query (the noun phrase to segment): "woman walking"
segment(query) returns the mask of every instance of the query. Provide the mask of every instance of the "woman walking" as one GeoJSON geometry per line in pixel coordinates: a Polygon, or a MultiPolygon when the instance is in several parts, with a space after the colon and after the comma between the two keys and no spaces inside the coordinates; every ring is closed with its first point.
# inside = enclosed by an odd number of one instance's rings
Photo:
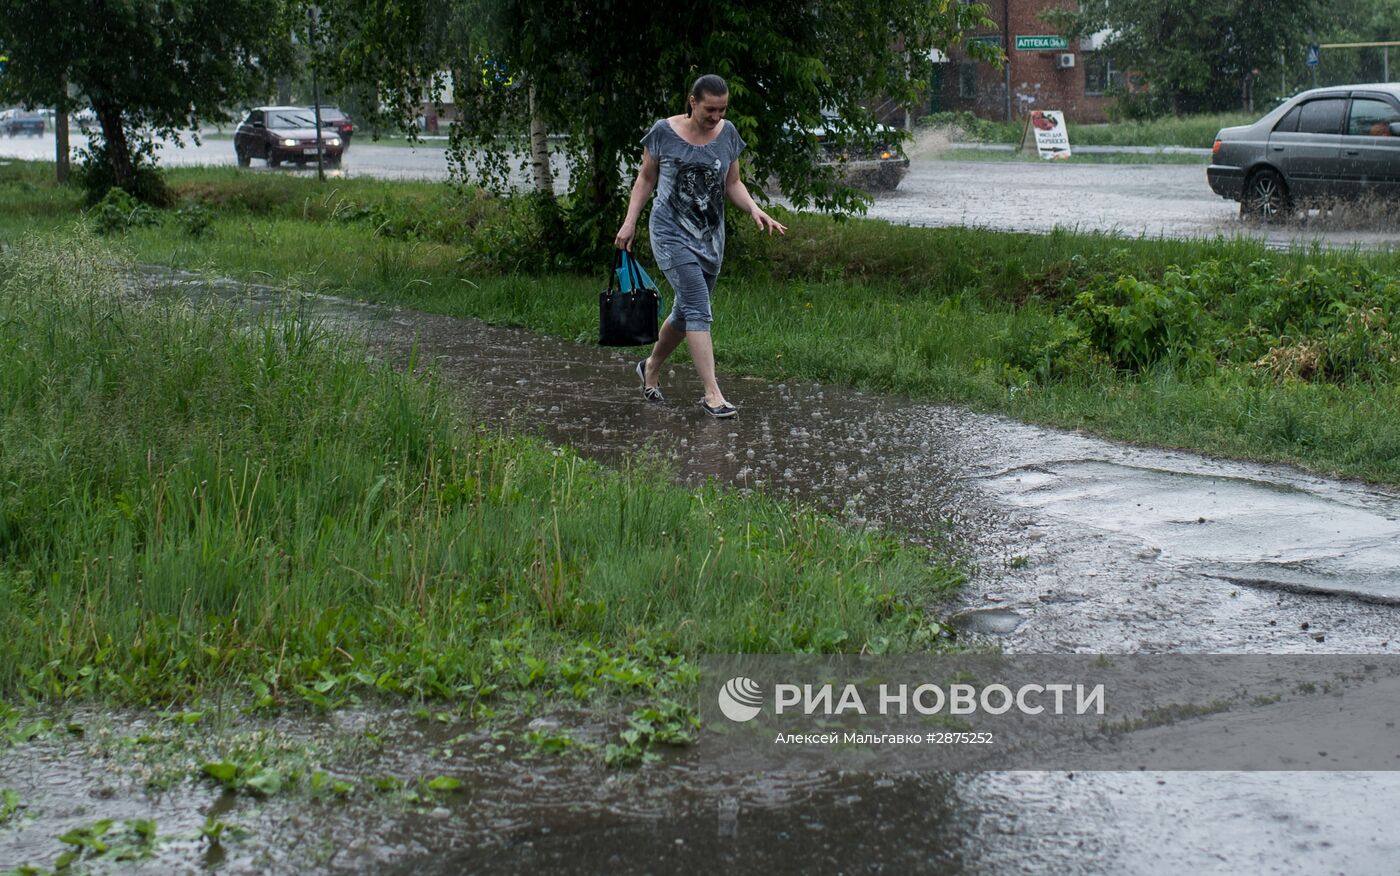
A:
{"type": "Polygon", "coordinates": [[[705,393],[699,404],[710,417],[734,417],[738,410],[726,400],[716,381],[710,328],[712,320],[710,301],[722,264],[725,244],[724,197],[749,214],[760,229],[785,235],[786,227],[772,219],[754,201],[740,177],[737,159],[746,146],[733,124],[724,119],[728,106],[728,86],[721,77],[712,74],[698,77],[689,92],[685,113],[657,121],[642,140],[644,148],[641,168],[631,194],[626,218],[616,236],[615,246],[631,251],[640,212],[655,191],[657,197],[648,223],[653,256],[675,292],[674,309],[663,324],[650,356],[635,365],[645,399],[656,402],[665,400],[657,383],[662,365],[681,342],[686,341],[705,393]]]}

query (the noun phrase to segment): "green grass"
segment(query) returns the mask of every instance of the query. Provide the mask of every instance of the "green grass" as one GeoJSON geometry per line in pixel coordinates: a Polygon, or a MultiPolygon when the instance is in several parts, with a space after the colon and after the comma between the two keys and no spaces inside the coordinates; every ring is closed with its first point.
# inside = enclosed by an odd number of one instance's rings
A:
{"type": "Polygon", "coordinates": [[[1072,144],[1095,145],[1174,146],[1210,148],[1217,133],[1221,128],[1252,123],[1264,115],[1263,111],[1256,113],[1227,113],[1163,118],[1140,122],[1127,121],[1105,124],[1069,124],[1069,133],[1072,144]]]}
{"type": "MultiPolygon", "coordinates": [[[[1398,402],[1390,354],[1400,253],[1268,249],[1253,240],[1131,240],[1092,234],[1020,235],[961,228],[928,229],[800,215],[785,239],[759,238],[738,224],[715,301],[718,357],[721,372],[814,379],[954,403],[1127,440],[1234,456],[1294,462],[1317,470],[1400,484],[1400,426],[1386,412],[1398,402]],[[1191,314],[1190,337],[1169,331],[1177,312],[1191,314]]],[[[540,246],[516,206],[440,184],[343,181],[318,187],[315,181],[203,169],[171,174],[181,195],[210,205],[216,216],[208,235],[195,239],[166,226],[131,230],[113,243],[141,261],[190,267],[519,326],[587,343],[596,333],[595,294],[604,274],[537,273],[540,246]]],[[[3,182],[0,237],[37,224],[65,222],[51,188],[3,182]]]]}
{"type": "Polygon", "coordinates": [[[224,309],[135,300],[119,290],[120,257],[79,232],[14,242],[0,261],[0,501],[0,696],[152,703],[197,697],[233,687],[261,706],[303,701],[334,707],[356,691],[451,699],[488,708],[508,692],[531,696],[562,693],[586,701],[596,693],[671,694],[690,677],[687,660],[705,652],[878,651],[929,647],[939,632],[924,609],[958,582],[956,573],[894,537],[845,530],[816,513],[712,488],[684,490],[659,463],[612,472],[561,449],[476,428],[430,380],[367,365],[362,351],[297,315],[266,318],[249,326],[224,309]]]}
{"type": "MultiPolygon", "coordinates": [[[[1088,153],[1074,150],[1075,145],[1072,141],[1070,158],[1056,160],[1068,164],[1146,164],[1197,165],[1204,167],[1209,164],[1209,157],[1167,152],[1146,153],[1088,153]]],[[[999,162],[1044,162],[1033,149],[1021,153],[952,147],[935,155],[940,160],[999,162]]]]}
{"type": "MultiPolygon", "coordinates": [[[[1172,146],[1210,148],[1216,134],[1223,127],[1252,123],[1262,116],[1262,112],[1255,114],[1229,113],[1163,118],[1146,121],[1124,121],[1100,124],[1067,123],[1071,145],[1149,146],[1155,147],[1172,146]]],[[[1019,143],[1023,137],[1025,122],[1021,120],[1007,122],[978,119],[967,113],[942,113],[928,118],[925,123],[954,129],[958,134],[956,140],[995,143],[1019,143]]]]}

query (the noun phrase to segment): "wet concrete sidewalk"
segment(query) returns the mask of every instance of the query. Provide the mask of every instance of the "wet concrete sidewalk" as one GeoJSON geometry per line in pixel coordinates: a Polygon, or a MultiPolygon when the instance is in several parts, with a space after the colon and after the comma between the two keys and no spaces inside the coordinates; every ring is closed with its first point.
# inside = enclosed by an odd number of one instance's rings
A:
{"type": "MultiPolygon", "coordinates": [[[[714,421],[694,403],[702,394],[689,362],[669,362],[661,383],[669,401],[655,405],[642,400],[633,368],[641,352],[608,350],[465,320],[318,297],[310,300],[321,318],[364,337],[374,351],[402,364],[411,353],[469,395],[471,410],[508,428],[529,431],[615,465],[646,450],[670,456],[682,478],[768,492],[831,510],[854,522],[889,528],[968,558],[971,574],[956,620],[968,632],[991,637],[1007,651],[1028,653],[1241,652],[1386,653],[1400,630],[1400,494],[1318,477],[1290,469],[1122,445],[957,409],[808,383],[721,377],[739,417],[714,421]]],[[[216,283],[219,294],[243,297],[256,308],[282,306],[282,293],[216,283]]]]}

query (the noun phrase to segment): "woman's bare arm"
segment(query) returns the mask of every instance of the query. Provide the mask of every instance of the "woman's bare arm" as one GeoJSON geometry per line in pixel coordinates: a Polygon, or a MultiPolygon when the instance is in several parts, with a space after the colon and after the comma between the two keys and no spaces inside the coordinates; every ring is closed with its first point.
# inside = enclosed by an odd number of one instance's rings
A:
{"type": "Polygon", "coordinates": [[[615,238],[615,246],[619,249],[624,249],[630,252],[636,235],[636,224],[645,205],[654,192],[659,178],[659,163],[644,146],[642,164],[632,190],[625,219],[615,238]]]}

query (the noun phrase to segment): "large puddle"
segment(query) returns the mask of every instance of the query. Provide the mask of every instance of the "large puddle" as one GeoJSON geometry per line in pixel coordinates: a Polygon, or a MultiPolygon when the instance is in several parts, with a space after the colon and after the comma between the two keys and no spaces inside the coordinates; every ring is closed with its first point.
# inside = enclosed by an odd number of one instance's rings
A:
{"type": "MultiPolygon", "coordinates": [[[[671,362],[662,382],[669,401],[657,406],[641,399],[633,370],[636,356],[464,320],[324,298],[302,300],[331,323],[364,337],[377,353],[400,363],[414,355],[470,396],[472,410],[503,427],[531,432],[616,465],[647,451],[669,455],[682,478],[768,492],[826,508],[854,522],[891,528],[969,557],[973,573],[961,606],[972,613],[966,627],[991,632],[1007,651],[1108,653],[1142,651],[1371,653],[1385,651],[1396,632],[1395,610],[1385,603],[1400,602],[1400,497],[1389,491],[1311,476],[1290,468],[1210,459],[1184,453],[1131,447],[956,409],[803,382],[726,379],[726,393],[742,410],[734,420],[710,420],[693,402],[702,394],[689,363],[671,362]]],[[[257,309],[285,305],[282,293],[225,284],[205,287],[186,278],[194,293],[232,296],[257,309]]]]}
{"type": "MultiPolygon", "coordinates": [[[[1223,652],[1386,653],[1396,632],[1398,498],[1389,492],[1273,467],[1134,448],[953,409],[819,385],[728,379],[725,392],[742,410],[737,420],[712,421],[692,403],[701,394],[688,364],[674,363],[663,377],[668,404],[647,405],[636,388],[632,356],[462,320],[322,298],[307,301],[330,322],[363,335],[377,353],[401,363],[414,348],[488,420],[543,436],[615,465],[647,449],[671,456],[681,477],[765,491],[825,507],[850,520],[895,529],[968,558],[972,576],[955,612],[965,632],[1021,653],[1223,652]]],[[[443,742],[477,729],[378,713],[290,723],[295,734],[343,738],[380,724],[386,745],[369,752],[341,745],[330,759],[342,775],[457,775],[464,788],[423,803],[357,796],[346,802],[255,801],[188,780],[157,793],[74,738],[47,739],[0,754],[0,786],[19,789],[31,816],[0,830],[0,869],[26,862],[52,866],[63,830],[101,818],[155,818],[176,839],[146,866],[154,872],[212,867],[222,871],[391,872],[690,872],[722,865],[774,871],[1161,873],[1200,872],[1392,873],[1400,845],[1380,835],[1400,800],[1400,777],[1389,774],[1015,773],[907,775],[825,774],[714,777],[696,770],[693,751],[647,769],[617,773],[568,760],[472,756],[471,742],[443,742]],[[210,812],[255,831],[211,862],[193,835],[210,812]]],[[[288,303],[275,291],[176,278],[190,295],[216,294],[259,309],[288,303]]],[[[106,716],[114,736],[139,734],[140,716],[106,716]]]]}

